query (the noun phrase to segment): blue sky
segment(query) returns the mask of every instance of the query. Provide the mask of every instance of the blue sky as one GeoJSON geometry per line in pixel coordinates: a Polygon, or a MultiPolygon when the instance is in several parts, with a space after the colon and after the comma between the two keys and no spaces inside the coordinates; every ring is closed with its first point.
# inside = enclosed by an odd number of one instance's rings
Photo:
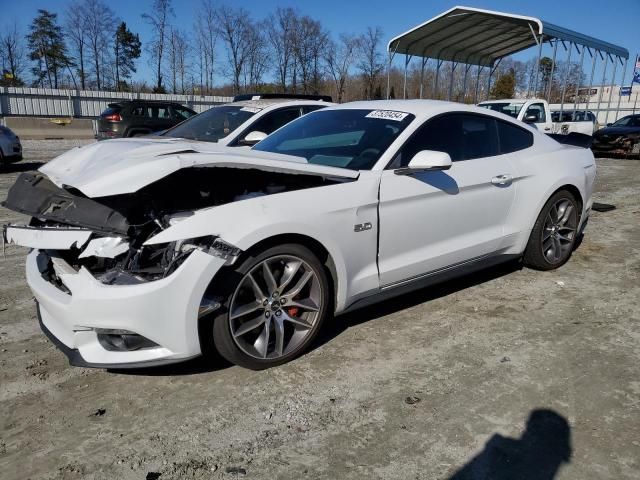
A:
{"type": "MultiPolygon", "coordinates": [[[[348,0],[234,0],[226,3],[244,7],[257,19],[264,18],[278,6],[290,6],[320,21],[335,36],[343,32],[358,34],[370,26],[381,25],[385,34],[385,43],[394,36],[458,4],[538,17],[555,24],[620,45],[628,49],[632,60],[640,50],[640,0],[614,0],[607,2],[600,0],[462,0],[458,3],[440,0],[370,0],[366,1],[348,0]]],[[[0,0],[0,28],[15,20],[25,30],[39,8],[46,8],[62,15],[69,2],[65,0],[0,0]]],[[[107,4],[125,21],[133,31],[139,33],[143,41],[152,34],[140,16],[151,7],[152,0],[108,0],[107,4]]],[[[173,23],[188,32],[193,22],[200,0],[174,0],[175,17],[173,23]]],[[[139,61],[139,77],[145,76],[151,80],[151,72],[145,58],[139,61]]],[[[532,51],[520,56],[527,58],[535,55],[532,51]]],[[[629,69],[626,76],[630,79],[631,74],[629,69]]]]}

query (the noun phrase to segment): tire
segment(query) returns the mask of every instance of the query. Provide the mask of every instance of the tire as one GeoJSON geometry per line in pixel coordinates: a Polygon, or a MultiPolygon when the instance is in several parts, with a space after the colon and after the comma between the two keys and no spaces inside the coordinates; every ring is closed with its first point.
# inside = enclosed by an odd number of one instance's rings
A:
{"type": "Polygon", "coordinates": [[[222,306],[216,313],[213,323],[213,338],[216,349],[229,362],[253,370],[261,370],[286,363],[303,354],[316,337],[330,311],[332,301],[327,272],[318,258],[307,248],[298,244],[284,244],[258,252],[239,262],[238,266],[227,271],[215,282],[223,287],[216,293],[223,299],[222,306]],[[264,265],[271,275],[271,289],[264,265]]]}
{"type": "Polygon", "coordinates": [[[573,194],[566,190],[559,190],[546,203],[542,209],[534,225],[522,260],[527,267],[544,271],[556,269],[565,264],[569,259],[574,249],[578,234],[577,228],[579,224],[581,212],[579,205],[573,194]]]}

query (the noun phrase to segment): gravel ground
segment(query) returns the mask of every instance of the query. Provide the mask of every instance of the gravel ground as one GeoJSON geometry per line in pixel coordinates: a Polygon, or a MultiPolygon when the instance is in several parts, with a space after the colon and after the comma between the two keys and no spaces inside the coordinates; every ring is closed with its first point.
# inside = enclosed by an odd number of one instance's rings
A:
{"type": "MultiPolygon", "coordinates": [[[[593,214],[584,241],[568,264],[556,272],[541,273],[508,265],[416,293],[333,320],[314,350],[291,364],[255,373],[215,361],[194,361],[172,367],[122,373],[69,367],[64,356],[39,332],[32,299],[23,276],[25,249],[11,246],[0,261],[0,474],[4,479],[214,479],[218,478],[433,479],[640,479],[640,162],[600,159],[596,201],[616,204],[617,210],[593,214]]],[[[83,141],[25,141],[25,160],[0,172],[0,200],[17,175],[83,141]]],[[[0,223],[21,220],[20,216],[0,207],[0,223]]]]}

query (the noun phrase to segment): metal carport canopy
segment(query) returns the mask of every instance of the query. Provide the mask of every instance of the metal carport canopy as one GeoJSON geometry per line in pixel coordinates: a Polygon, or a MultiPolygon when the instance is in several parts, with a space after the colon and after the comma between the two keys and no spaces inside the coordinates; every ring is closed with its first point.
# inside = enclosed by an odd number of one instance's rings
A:
{"type": "Polygon", "coordinates": [[[539,44],[540,40],[544,42],[553,39],[569,42],[623,58],[628,60],[629,52],[625,48],[545,22],[537,18],[460,6],[456,6],[445,12],[392,39],[389,43],[388,50],[391,55],[399,54],[492,67],[497,60],[539,44]]]}

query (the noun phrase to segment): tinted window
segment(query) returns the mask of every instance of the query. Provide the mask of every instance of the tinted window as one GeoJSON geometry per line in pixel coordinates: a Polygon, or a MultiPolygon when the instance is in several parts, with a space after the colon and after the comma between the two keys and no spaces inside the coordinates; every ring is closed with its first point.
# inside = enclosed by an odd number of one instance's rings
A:
{"type": "Polygon", "coordinates": [[[304,114],[305,114],[324,108],[326,108],[326,105],[308,105],[302,107],[303,113],[304,114]]]}
{"type": "Polygon", "coordinates": [[[260,110],[256,108],[236,106],[224,106],[214,107],[198,115],[192,117],[164,133],[164,136],[193,139],[197,140],[215,142],[228,135],[260,110]]]}
{"type": "Polygon", "coordinates": [[[279,128],[296,119],[301,115],[301,111],[300,107],[295,107],[293,108],[286,108],[277,110],[266,114],[261,118],[252,126],[250,128],[251,131],[257,131],[265,133],[268,135],[272,133],[279,128]]]}
{"type": "Polygon", "coordinates": [[[173,118],[181,121],[191,117],[191,116],[195,115],[195,113],[189,109],[184,107],[178,106],[174,106],[172,107],[173,113],[173,118]]]}
{"type": "Polygon", "coordinates": [[[440,151],[448,153],[453,161],[459,161],[485,157],[499,155],[497,132],[494,119],[480,115],[466,114],[444,114],[429,121],[414,133],[401,149],[400,154],[391,165],[392,169],[406,166],[416,153],[422,150],[429,150],[440,151]]]}
{"type": "Polygon", "coordinates": [[[500,147],[500,151],[502,154],[509,153],[528,148],[533,145],[533,134],[515,125],[505,122],[497,120],[497,125],[500,147]]]}
{"type": "Polygon", "coordinates": [[[101,116],[106,116],[120,113],[121,109],[119,106],[110,106],[101,113],[101,116]]]}
{"type": "Polygon", "coordinates": [[[288,124],[256,145],[253,149],[304,157],[310,163],[347,168],[355,170],[370,170],[392,143],[414,118],[410,113],[364,109],[337,109],[335,110],[322,110],[308,114],[293,122],[288,124]]]}
{"type": "Polygon", "coordinates": [[[133,106],[131,109],[131,115],[134,116],[140,117],[145,116],[146,110],[146,108],[142,106],[133,106]]]}
{"type": "Polygon", "coordinates": [[[479,105],[480,107],[506,114],[514,118],[517,118],[524,104],[522,103],[496,102],[492,103],[484,103],[479,105]]]}

